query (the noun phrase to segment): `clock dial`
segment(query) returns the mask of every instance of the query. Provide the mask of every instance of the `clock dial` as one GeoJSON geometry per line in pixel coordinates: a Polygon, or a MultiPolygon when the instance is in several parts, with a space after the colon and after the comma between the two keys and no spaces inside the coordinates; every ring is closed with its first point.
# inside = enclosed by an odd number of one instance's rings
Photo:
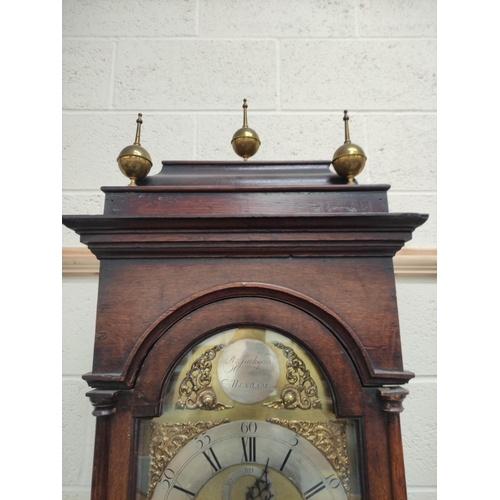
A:
{"type": "Polygon", "coordinates": [[[152,496],[153,500],[185,500],[191,498],[202,500],[220,498],[225,500],[270,499],[276,490],[282,497],[285,493],[289,499],[347,500],[346,493],[336,472],[323,454],[306,439],[290,430],[266,421],[234,421],[208,430],[186,444],[170,462],[160,478],[152,496]]]}
{"type": "Polygon", "coordinates": [[[355,421],[337,419],[333,411],[332,395],[324,374],[307,351],[285,335],[269,330],[248,327],[229,330],[214,335],[194,348],[177,366],[166,387],[162,416],[142,421],[139,448],[138,500],[211,500],[268,500],[282,498],[289,500],[361,500],[358,464],[357,428],[355,421]]]}

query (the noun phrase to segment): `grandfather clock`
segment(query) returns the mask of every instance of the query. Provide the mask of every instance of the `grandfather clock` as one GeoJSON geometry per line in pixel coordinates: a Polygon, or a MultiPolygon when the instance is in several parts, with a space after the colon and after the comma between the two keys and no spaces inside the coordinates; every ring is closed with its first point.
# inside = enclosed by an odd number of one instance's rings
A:
{"type": "MultiPolygon", "coordinates": [[[[141,115],[134,144],[124,149],[118,159],[121,171],[131,179],[129,187],[104,187],[105,203],[103,215],[63,216],[64,224],[75,231],[100,261],[100,269],[93,371],[83,376],[92,389],[88,395],[95,409],[96,431],[91,500],[406,500],[406,489],[399,416],[407,390],[401,387],[414,375],[403,369],[392,258],[428,215],[388,212],[387,185],[359,185],[353,180],[366,161],[363,150],[350,142],[345,112],[346,142],[334,154],[333,166],[328,162],[163,162],[162,172],[147,178],[152,160],[139,142],[141,115]]],[[[233,147],[246,161],[261,145],[257,133],[248,127],[245,101],[243,127],[233,135],[233,147]]]]}

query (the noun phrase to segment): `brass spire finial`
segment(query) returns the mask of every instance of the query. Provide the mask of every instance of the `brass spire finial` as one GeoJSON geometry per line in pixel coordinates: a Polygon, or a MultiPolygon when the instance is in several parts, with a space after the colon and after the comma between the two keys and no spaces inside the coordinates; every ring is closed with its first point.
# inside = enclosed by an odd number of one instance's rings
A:
{"type": "Polygon", "coordinates": [[[261,144],[258,134],[252,129],[248,127],[247,109],[248,107],[246,98],[243,101],[243,126],[234,133],[231,143],[234,151],[246,161],[252,156],[256,154],[261,144]]]}
{"type": "Polygon", "coordinates": [[[134,145],[140,145],[140,138],[141,126],[143,122],[142,117],[142,113],[138,113],[138,119],[136,120],[137,126],[135,140],[134,145]]]}
{"type": "Polygon", "coordinates": [[[136,186],[136,180],[140,180],[148,175],[152,166],[152,161],[149,154],[140,144],[140,140],[141,126],[143,122],[141,113],[139,113],[136,121],[137,125],[134,144],[124,148],[120,153],[117,159],[118,164],[121,172],[131,180],[129,186],[136,186]]]}
{"type": "Polygon", "coordinates": [[[345,140],[344,144],[352,142],[350,141],[349,128],[348,122],[349,120],[348,111],[346,110],[344,110],[344,115],[343,119],[345,127],[345,140]]]}
{"type": "Polygon", "coordinates": [[[347,179],[349,184],[354,184],[354,177],[363,171],[366,161],[366,156],[363,150],[360,146],[351,143],[349,129],[349,120],[348,111],[344,109],[344,117],[343,117],[345,132],[345,143],[335,151],[332,162],[334,168],[338,175],[347,179]]]}

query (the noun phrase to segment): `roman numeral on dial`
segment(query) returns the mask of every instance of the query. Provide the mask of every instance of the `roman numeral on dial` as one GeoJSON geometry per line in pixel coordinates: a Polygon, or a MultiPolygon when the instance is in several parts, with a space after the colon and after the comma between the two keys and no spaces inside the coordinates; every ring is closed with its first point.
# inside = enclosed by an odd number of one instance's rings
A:
{"type": "Polygon", "coordinates": [[[283,470],[289,458],[292,451],[290,448],[280,468],[280,471],[284,471],[283,470]]]}
{"type": "Polygon", "coordinates": [[[195,497],[195,493],[191,492],[190,491],[183,488],[179,486],[175,485],[174,484],[173,488],[183,492],[190,496],[194,498],[195,497]]]}
{"type": "Polygon", "coordinates": [[[248,462],[256,462],[256,437],[242,437],[243,455],[243,461],[248,462]]]}
{"type": "Polygon", "coordinates": [[[217,472],[221,470],[221,466],[216,455],[215,454],[212,448],[207,449],[211,453],[209,454],[205,451],[203,451],[203,454],[212,467],[213,472],[217,472]]]}
{"type": "Polygon", "coordinates": [[[305,499],[307,500],[317,494],[317,493],[325,488],[325,484],[321,481],[311,488],[305,492],[303,494],[305,499]]]}

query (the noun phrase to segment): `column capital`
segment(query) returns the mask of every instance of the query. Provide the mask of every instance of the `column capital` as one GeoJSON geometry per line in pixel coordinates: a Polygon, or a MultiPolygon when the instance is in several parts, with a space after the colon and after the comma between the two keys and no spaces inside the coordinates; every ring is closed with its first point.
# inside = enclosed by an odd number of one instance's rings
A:
{"type": "Polygon", "coordinates": [[[378,395],[382,402],[382,411],[392,413],[400,413],[404,410],[402,403],[405,398],[409,393],[409,391],[402,387],[397,386],[395,387],[383,387],[378,389],[378,395]]]}
{"type": "Polygon", "coordinates": [[[85,394],[90,399],[91,403],[95,408],[92,413],[95,417],[108,416],[116,412],[116,406],[117,400],[118,390],[111,390],[95,389],[85,394]]]}

